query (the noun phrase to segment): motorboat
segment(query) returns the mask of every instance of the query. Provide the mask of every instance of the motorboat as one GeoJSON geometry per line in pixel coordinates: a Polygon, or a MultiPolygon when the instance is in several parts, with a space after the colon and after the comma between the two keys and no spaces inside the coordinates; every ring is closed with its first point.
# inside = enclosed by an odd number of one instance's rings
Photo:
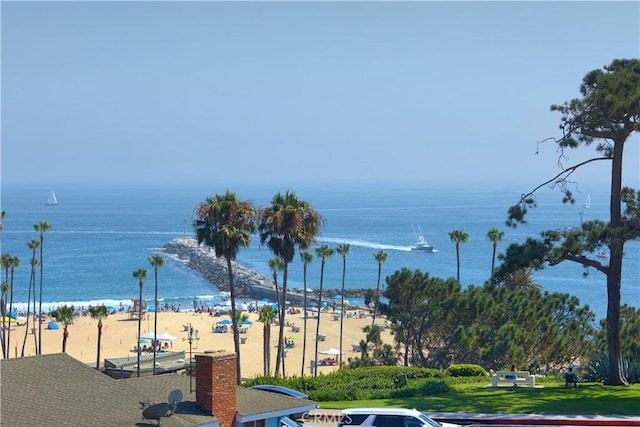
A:
{"type": "Polygon", "coordinates": [[[430,252],[430,253],[439,252],[436,248],[427,242],[421,229],[419,226],[412,226],[413,230],[416,235],[416,241],[412,247],[411,245],[411,251],[430,252]]]}

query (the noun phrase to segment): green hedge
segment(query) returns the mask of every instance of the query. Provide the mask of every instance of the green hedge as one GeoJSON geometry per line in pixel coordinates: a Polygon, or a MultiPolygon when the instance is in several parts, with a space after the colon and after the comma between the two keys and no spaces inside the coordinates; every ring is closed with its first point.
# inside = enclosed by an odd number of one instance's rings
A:
{"type": "Polygon", "coordinates": [[[381,399],[399,397],[415,397],[448,392],[450,379],[445,371],[433,369],[392,366],[377,366],[351,369],[341,369],[332,373],[315,377],[291,377],[287,378],[257,377],[246,381],[244,385],[249,386],[260,384],[276,384],[302,391],[308,394],[312,400],[321,401],[381,399]]]}
{"type": "Polygon", "coordinates": [[[489,374],[481,366],[473,364],[455,364],[448,367],[447,370],[448,375],[455,377],[477,377],[486,376],[489,374]]]}

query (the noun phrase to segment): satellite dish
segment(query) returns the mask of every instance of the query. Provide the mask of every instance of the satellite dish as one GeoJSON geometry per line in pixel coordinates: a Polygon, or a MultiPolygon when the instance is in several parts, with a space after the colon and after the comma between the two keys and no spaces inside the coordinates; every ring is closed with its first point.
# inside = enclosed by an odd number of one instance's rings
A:
{"type": "Polygon", "coordinates": [[[183,395],[182,391],[178,389],[177,389],[170,392],[168,398],[168,403],[170,406],[168,416],[172,415],[175,410],[180,402],[181,402],[183,395]]]}
{"type": "Polygon", "coordinates": [[[142,414],[143,418],[151,420],[158,420],[158,427],[160,424],[160,419],[165,416],[166,416],[170,409],[170,405],[167,403],[160,403],[149,406],[143,410],[142,414]]]}

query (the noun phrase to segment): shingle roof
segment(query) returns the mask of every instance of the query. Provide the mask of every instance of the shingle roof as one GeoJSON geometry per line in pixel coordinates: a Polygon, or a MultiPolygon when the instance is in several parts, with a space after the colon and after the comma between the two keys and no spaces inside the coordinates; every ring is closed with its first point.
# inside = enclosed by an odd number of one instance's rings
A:
{"type": "MultiPolygon", "coordinates": [[[[194,426],[214,422],[216,418],[195,407],[195,378],[193,382],[194,394],[190,393],[189,377],[181,374],[171,374],[116,380],[65,354],[61,353],[0,361],[0,419],[3,425],[15,427],[30,426],[72,426],[91,425],[97,427],[156,425],[153,421],[143,420],[141,402],[152,403],[167,402],[168,394],[177,388],[183,392],[183,399],[173,415],[162,419],[162,425],[166,427],[194,426]]],[[[270,393],[267,399],[262,391],[237,387],[237,407],[238,417],[247,421],[263,414],[274,416],[286,412],[302,412],[315,402],[270,393]]]]}

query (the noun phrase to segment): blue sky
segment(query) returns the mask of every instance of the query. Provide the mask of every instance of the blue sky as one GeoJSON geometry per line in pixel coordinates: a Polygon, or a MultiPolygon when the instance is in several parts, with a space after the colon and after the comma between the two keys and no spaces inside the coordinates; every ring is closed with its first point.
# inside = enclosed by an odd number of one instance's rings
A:
{"type": "MultiPolygon", "coordinates": [[[[640,57],[640,4],[636,2],[44,2],[2,2],[2,182],[77,183],[200,183],[281,182],[291,185],[308,182],[347,183],[353,182],[472,183],[517,182],[535,184],[557,173],[557,152],[551,142],[536,148],[536,141],[559,134],[559,116],[548,107],[579,96],[580,81],[588,71],[609,64],[614,58],[640,57]]],[[[637,137],[626,148],[625,183],[639,187],[639,141],[637,137]]],[[[575,176],[578,180],[608,182],[607,165],[599,165],[575,176]]],[[[593,155],[591,148],[570,151],[567,165],[593,155]]]]}

